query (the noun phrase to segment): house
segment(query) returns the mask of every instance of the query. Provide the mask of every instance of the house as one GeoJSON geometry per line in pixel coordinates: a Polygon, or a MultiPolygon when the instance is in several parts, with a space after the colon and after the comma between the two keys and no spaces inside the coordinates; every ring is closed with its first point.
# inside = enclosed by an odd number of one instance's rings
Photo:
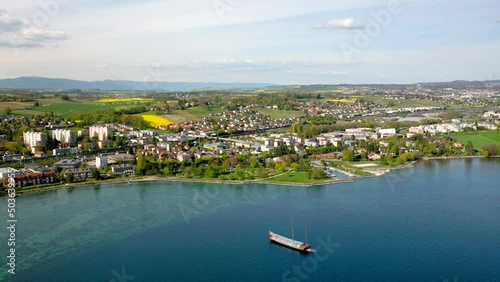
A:
{"type": "Polygon", "coordinates": [[[380,160],[381,156],[380,155],[373,152],[372,152],[368,154],[368,158],[371,162],[372,161],[380,160]]]}
{"type": "Polygon", "coordinates": [[[19,154],[6,154],[2,157],[4,161],[21,161],[23,158],[24,157],[19,154]]]}
{"type": "Polygon", "coordinates": [[[0,179],[2,179],[14,176],[18,176],[21,174],[19,170],[14,169],[10,167],[2,167],[4,168],[0,168],[0,179]]]}
{"type": "Polygon", "coordinates": [[[113,165],[112,167],[112,171],[114,175],[133,175],[134,173],[134,168],[132,165],[128,164],[122,164],[118,165],[113,165]]]}
{"type": "Polygon", "coordinates": [[[191,160],[191,155],[187,153],[183,152],[181,152],[177,154],[177,159],[179,162],[191,160]]]}
{"type": "Polygon", "coordinates": [[[45,184],[54,183],[58,181],[57,174],[54,172],[47,172],[43,173],[37,173],[25,175],[21,175],[14,177],[15,183],[17,187],[22,187],[41,184],[45,184]]]}
{"type": "Polygon", "coordinates": [[[96,159],[96,166],[97,168],[101,168],[107,166],[108,164],[108,158],[105,156],[97,156],[96,159]]]}
{"type": "Polygon", "coordinates": [[[46,156],[46,155],[45,153],[41,151],[38,151],[34,153],[35,158],[42,158],[46,156]]]}
{"type": "Polygon", "coordinates": [[[79,168],[81,164],[81,161],[77,160],[72,160],[64,159],[53,164],[53,167],[56,168],[60,167],[61,168],[66,169],[70,169],[79,168]]]}
{"type": "Polygon", "coordinates": [[[108,146],[109,146],[113,145],[113,141],[111,140],[100,140],[99,142],[98,140],[98,144],[97,142],[99,148],[102,149],[108,146]]]}
{"type": "Polygon", "coordinates": [[[389,142],[387,141],[380,141],[379,143],[380,147],[388,147],[389,146],[389,142]]]}
{"type": "Polygon", "coordinates": [[[119,154],[109,155],[107,156],[108,160],[108,164],[123,163],[130,163],[134,162],[135,158],[133,155],[128,154],[124,154],[118,153],[119,154]]]}
{"type": "Polygon", "coordinates": [[[27,170],[31,173],[40,173],[49,172],[50,170],[50,168],[46,166],[43,166],[38,164],[32,163],[34,164],[26,164],[25,166],[26,170],[27,170]]]}
{"type": "Polygon", "coordinates": [[[78,148],[74,147],[70,147],[68,148],[61,148],[53,149],[53,154],[54,156],[69,155],[74,155],[78,154],[79,151],[78,148]]]}
{"type": "Polygon", "coordinates": [[[387,129],[378,129],[377,134],[379,138],[382,138],[395,135],[396,133],[396,129],[394,128],[389,128],[387,129]]]}
{"type": "Polygon", "coordinates": [[[81,168],[79,169],[70,169],[66,171],[64,175],[65,177],[69,175],[71,175],[72,176],[74,180],[86,180],[84,179],[92,178],[93,174],[93,169],[89,168],[81,168]]]}

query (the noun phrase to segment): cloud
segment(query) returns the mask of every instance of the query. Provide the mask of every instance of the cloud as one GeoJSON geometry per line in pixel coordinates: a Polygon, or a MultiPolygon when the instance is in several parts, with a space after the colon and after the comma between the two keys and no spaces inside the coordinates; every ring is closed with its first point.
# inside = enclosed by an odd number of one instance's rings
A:
{"type": "Polygon", "coordinates": [[[62,40],[67,38],[65,33],[61,31],[46,30],[42,29],[34,28],[26,28],[22,30],[22,33],[24,37],[30,40],[39,41],[47,41],[58,40],[62,40]]]}
{"type": "Polygon", "coordinates": [[[0,9],[0,33],[8,32],[12,32],[19,31],[24,25],[23,21],[19,19],[15,19],[10,17],[7,12],[6,10],[0,9]]]}
{"type": "Polygon", "coordinates": [[[350,29],[348,30],[355,29],[361,29],[365,28],[365,24],[361,23],[357,21],[352,18],[347,18],[343,19],[335,19],[331,20],[326,23],[320,24],[315,26],[316,29],[350,29]]]}
{"type": "Polygon", "coordinates": [[[197,61],[184,64],[153,64],[149,66],[136,66],[143,69],[154,69],[155,71],[173,73],[180,71],[185,71],[193,73],[202,72],[214,72],[219,73],[223,72],[236,73],[276,73],[291,72],[295,73],[299,72],[304,73],[315,73],[339,75],[348,75],[346,71],[333,71],[324,72],[324,69],[328,69],[335,67],[345,66],[345,64],[328,61],[260,61],[245,59],[247,60],[239,60],[224,58],[225,59],[220,59],[205,61],[197,61]]]}
{"type": "Polygon", "coordinates": [[[500,23],[500,19],[497,19],[496,22],[499,23],[500,23]]]}
{"type": "Polygon", "coordinates": [[[0,47],[19,48],[30,48],[43,47],[43,45],[39,43],[20,39],[19,38],[13,39],[15,38],[6,38],[8,39],[1,38],[0,41],[0,47]]]}
{"type": "Polygon", "coordinates": [[[0,47],[27,48],[45,47],[44,43],[46,43],[58,40],[63,40],[67,39],[66,34],[62,31],[51,30],[47,29],[34,27],[29,25],[21,19],[10,16],[6,10],[0,9],[0,47]]]}

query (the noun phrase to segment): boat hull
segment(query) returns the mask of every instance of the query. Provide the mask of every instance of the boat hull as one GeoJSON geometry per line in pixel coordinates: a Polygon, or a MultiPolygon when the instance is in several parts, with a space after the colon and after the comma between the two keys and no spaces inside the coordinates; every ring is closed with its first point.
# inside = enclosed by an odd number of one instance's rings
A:
{"type": "Polygon", "coordinates": [[[271,242],[284,246],[297,251],[307,253],[314,252],[307,243],[305,243],[291,239],[269,231],[269,235],[271,242]]]}

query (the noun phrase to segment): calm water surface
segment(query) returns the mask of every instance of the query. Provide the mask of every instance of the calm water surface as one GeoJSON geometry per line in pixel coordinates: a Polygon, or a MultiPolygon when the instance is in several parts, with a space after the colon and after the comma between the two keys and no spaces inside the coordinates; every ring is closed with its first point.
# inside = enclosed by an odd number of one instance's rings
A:
{"type": "MultiPolygon", "coordinates": [[[[17,197],[17,275],[7,275],[7,267],[3,263],[0,279],[13,281],[312,281],[500,281],[500,160],[469,159],[420,162],[413,168],[393,172],[383,177],[363,179],[350,183],[309,188],[299,188],[270,185],[225,185],[153,182],[128,185],[108,185],[60,190],[17,197]],[[308,256],[268,242],[268,229],[291,237],[291,215],[295,218],[295,239],[305,240],[304,225],[308,226],[308,241],[318,252],[308,256]]],[[[0,232],[0,248],[6,263],[7,249],[7,232],[0,232]]],[[[6,209],[0,216],[6,226],[6,209]]],[[[6,199],[1,199],[0,203],[6,208],[6,199]]]]}

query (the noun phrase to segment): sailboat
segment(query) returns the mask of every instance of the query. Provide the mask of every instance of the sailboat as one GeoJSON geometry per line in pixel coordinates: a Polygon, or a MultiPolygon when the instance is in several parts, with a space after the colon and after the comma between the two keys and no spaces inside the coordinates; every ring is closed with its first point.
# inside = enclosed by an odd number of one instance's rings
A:
{"type": "Polygon", "coordinates": [[[295,240],[294,237],[293,216],[292,219],[292,237],[291,239],[281,235],[275,233],[271,231],[269,231],[269,236],[271,241],[287,247],[301,252],[305,252],[309,253],[311,252],[315,252],[307,242],[307,224],[305,227],[305,233],[306,241],[305,243],[300,241],[295,240]]]}

